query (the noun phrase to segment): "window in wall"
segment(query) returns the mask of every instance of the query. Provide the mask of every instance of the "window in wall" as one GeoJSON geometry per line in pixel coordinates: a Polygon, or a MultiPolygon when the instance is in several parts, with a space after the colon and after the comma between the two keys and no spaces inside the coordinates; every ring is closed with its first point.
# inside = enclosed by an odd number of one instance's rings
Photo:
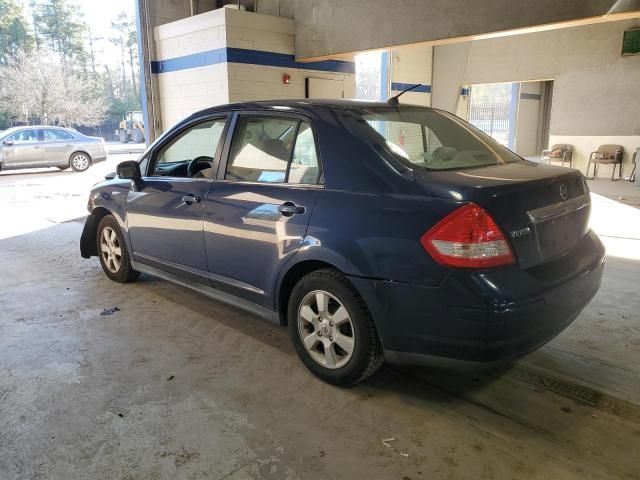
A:
{"type": "Polygon", "coordinates": [[[388,68],[389,56],[386,50],[373,51],[361,53],[355,56],[356,72],[356,98],[358,99],[378,101],[387,99],[388,77],[388,68]]]}
{"type": "Polygon", "coordinates": [[[516,119],[519,91],[519,83],[498,83],[496,84],[480,84],[472,86],[469,104],[469,122],[502,144],[510,148],[514,148],[516,119]]]}
{"type": "Polygon", "coordinates": [[[225,179],[269,183],[317,183],[319,174],[319,166],[313,133],[308,123],[294,119],[279,117],[250,117],[242,116],[238,122],[233,137],[225,179]]]}

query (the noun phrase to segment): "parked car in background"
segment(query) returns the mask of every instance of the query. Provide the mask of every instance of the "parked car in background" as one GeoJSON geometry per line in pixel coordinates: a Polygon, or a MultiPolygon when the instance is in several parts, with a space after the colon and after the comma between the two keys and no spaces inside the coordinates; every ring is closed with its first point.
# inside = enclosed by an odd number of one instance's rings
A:
{"type": "Polygon", "coordinates": [[[114,281],[131,282],[142,272],[158,276],[288,325],[293,344],[305,367],[324,380],[339,385],[353,385],[375,372],[384,359],[414,363],[488,364],[510,360],[540,347],[569,326],[600,287],[605,255],[603,245],[589,227],[590,197],[584,176],[577,170],[525,161],[479,130],[447,112],[416,106],[333,100],[251,102],[217,107],[195,113],[162,135],[137,161],[122,162],[114,176],[94,187],[88,201],[89,214],[80,241],[82,257],[98,256],[105,274],[114,281]]]}
{"type": "Polygon", "coordinates": [[[73,129],[50,126],[25,126],[23,127],[14,127],[0,132],[0,170],[8,170],[28,168],[57,167],[61,169],[71,168],[79,172],[87,170],[92,164],[106,160],[107,154],[103,138],[87,136],[73,129]]]}

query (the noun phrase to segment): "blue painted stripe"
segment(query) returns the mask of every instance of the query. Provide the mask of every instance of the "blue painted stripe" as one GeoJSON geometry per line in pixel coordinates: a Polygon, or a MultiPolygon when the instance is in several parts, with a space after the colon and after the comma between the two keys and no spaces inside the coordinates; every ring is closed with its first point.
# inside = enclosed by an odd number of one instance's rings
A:
{"type": "Polygon", "coordinates": [[[169,59],[152,62],[152,71],[157,74],[213,65],[227,62],[247,64],[322,71],[355,74],[355,63],[337,60],[332,60],[304,63],[295,61],[295,55],[228,47],[183,56],[169,59]]]}
{"type": "MultiPolygon", "coordinates": [[[[416,85],[411,83],[404,83],[392,82],[391,86],[391,90],[400,92],[412,87],[416,85]]],[[[418,93],[431,93],[431,89],[432,89],[431,85],[420,85],[420,86],[407,93],[415,92],[418,93]]]]}

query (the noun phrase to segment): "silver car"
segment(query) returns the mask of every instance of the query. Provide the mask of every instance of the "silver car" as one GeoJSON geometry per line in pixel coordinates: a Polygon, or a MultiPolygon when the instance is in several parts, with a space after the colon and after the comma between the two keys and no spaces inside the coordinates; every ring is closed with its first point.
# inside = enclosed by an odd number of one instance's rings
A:
{"type": "Polygon", "coordinates": [[[57,167],[61,169],[71,168],[78,172],[87,170],[94,163],[106,160],[107,156],[103,138],[87,136],[71,129],[51,126],[25,126],[11,128],[0,132],[0,170],[30,168],[57,167]]]}

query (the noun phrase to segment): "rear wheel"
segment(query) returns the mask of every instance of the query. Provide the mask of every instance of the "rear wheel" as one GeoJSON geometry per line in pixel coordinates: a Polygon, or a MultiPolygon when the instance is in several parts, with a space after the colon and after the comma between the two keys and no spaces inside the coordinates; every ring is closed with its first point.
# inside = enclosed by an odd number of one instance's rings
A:
{"type": "Polygon", "coordinates": [[[326,382],[341,386],[351,386],[369,377],[379,368],[383,361],[383,351],[373,321],[363,300],[344,276],[334,270],[326,269],[313,272],[302,278],[294,288],[289,301],[288,316],[291,340],[302,362],[311,372],[326,382]]]}
{"type": "Polygon", "coordinates": [[[123,283],[135,281],[140,274],[132,268],[122,232],[115,218],[111,215],[107,215],[99,222],[96,240],[97,238],[97,250],[101,265],[106,275],[112,280],[123,283]]]}
{"type": "Polygon", "coordinates": [[[120,130],[118,135],[120,143],[128,143],[130,139],[130,138],[129,134],[125,131],[124,130],[120,130]]]}
{"type": "Polygon", "coordinates": [[[86,171],[89,167],[91,163],[89,156],[83,153],[77,152],[71,155],[70,162],[71,167],[74,171],[79,172],[86,171]]]}

